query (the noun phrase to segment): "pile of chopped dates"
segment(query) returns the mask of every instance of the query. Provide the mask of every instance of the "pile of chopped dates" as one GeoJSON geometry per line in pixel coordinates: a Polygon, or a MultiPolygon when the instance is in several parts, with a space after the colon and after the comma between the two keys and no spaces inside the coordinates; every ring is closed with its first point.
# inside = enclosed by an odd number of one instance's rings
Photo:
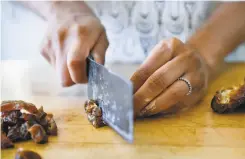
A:
{"type": "Polygon", "coordinates": [[[87,115],[87,117],[90,123],[96,128],[98,128],[106,125],[106,124],[103,120],[102,115],[102,111],[100,107],[99,107],[97,102],[94,100],[87,100],[84,105],[85,111],[87,115]]]}
{"type": "Polygon", "coordinates": [[[211,107],[215,113],[227,113],[236,111],[239,108],[245,108],[245,78],[244,80],[244,84],[238,86],[234,86],[226,89],[224,89],[217,91],[213,98],[211,102],[211,107]]]}
{"type": "Polygon", "coordinates": [[[57,126],[53,118],[53,116],[54,115],[45,113],[42,106],[41,106],[38,110],[34,104],[18,100],[13,100],[9,101],[3,101],[1,104],[1,139],[2,137],[1,144],[1,149],[9,148],[14,147],[14,146],[13,142],[20,141],[28,140],[32,139],[35,143],[41,143],[39,144],[46,143],[48,140],[48,135],[52,135],[55,136],[57,135],[57,126]]]}

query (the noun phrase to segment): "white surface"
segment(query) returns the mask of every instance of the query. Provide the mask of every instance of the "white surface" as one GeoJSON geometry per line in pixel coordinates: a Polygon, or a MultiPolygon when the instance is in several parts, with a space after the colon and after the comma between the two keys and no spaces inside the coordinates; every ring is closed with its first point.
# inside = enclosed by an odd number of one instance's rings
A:
{"type": "MultiPolygon", "coordinates": [[[[129,15],[125,7],[126,2],[119,2],[115,3],[105,2],[93,2],[91,6],[96,11],[96,4],[104,4],[99,8],[103,14],[100,17],[107,30],[110,46],[107,51],[107,62],[121,62],[130,63],[134,62],[141,63],[145,58],[144,52],[140,40],[142,37],[153,43],[149,44],[148,53],[156,42],[162,39],[166,36],[169,37],[175,36],[162,27],[158,28],[155,9],[151,10],[155,6],[154,2],[142,3],[144,2],[138,2],[136,3],[132,12],[132,18],[129,19],[129,15]],[[142,14],[149,13],[149,16],[145,23],[150,22],[153,26],[153,30],[148,34],[143,34],[138,32],[135,26],[136,26],[138,22],[142,22],[142,18],[138,15],[142,14]],[[118,18],[113,20],[109,15],[109,11],[119,13],[118,18]],[[124,28],[122,32],[116,32],[120,27],[124,28]],[[160,33],[156,30],[160,29],[160,33]],[[129,23],[133,23],[130,26],[129,23]]],[[[2,2],[2,20],[1,24],[2,28],[1,42],[2,46],[1,51],[1,59],[11,59],[24,60],[39,61],[39,63],[45,64],[43,57],[39,54],[41,45],[48,25],[41,19],[26,9],[19,6],[14,6],[8,2],[2,2]]],[[[193,16],[193,24],[196,28],[201,23],[200,18],[202,19],[206,16],[209,4],[204,4],[198,1],[196,9],[200,12],[195,11],[196,16],[193,16]]],[[[183,8],[185,4],[181,3],[169,2],[163,5],[168,5],[164,11],[163,15],[169,15],[170,12],[174,17],[180,13],[177,11],[176,5],[180,7],[180,12],[182,9],[184,15],[183,8]]],[[[236,50],[237,51],[225,59],[231,61],[245,61],[245,44],[236,50]]],[[[175,23],[171,22],[167,16],[161,20],[176,29],[181,25],[182,21],[175,23]]],[[[186,29],[186,25],[184,25],[185,31],[178,37],[184,41],[187,37],[189,33],[186,29]]],[[[182,23],[186,24],[186,20],[182,23]]]]}

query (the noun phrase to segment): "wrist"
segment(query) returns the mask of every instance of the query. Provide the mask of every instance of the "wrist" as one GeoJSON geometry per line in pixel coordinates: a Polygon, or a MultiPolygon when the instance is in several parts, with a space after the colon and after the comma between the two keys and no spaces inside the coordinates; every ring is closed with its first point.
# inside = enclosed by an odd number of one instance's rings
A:
{"type": "Polygon", "coordinates": [[[211,45],[206,44],[206,43],[201,40],[189,40],[188,42],[187,40],[187,45],[194,49],[199,54],[202,59],[206,64],[209,78],[209,81],[212,81],[220,71],[222,63],[223,65],[224,60],[224,56],[217,56],[219,55],[218,52],[219,49],[217,45],[215,47],[211,45]]]}
{"type": "Polygon", "coordinates": [[[197,50],[197,51],[201,56],[206,63],[212,73],[216,72],[219,68],[219,65],[224,61],[224,57],[225,57],[223,53],[224,51],[221,41],[211,41],[212,37],[211,35],[209,36],[208,32],[200,32],[195,35],[194,35],[187,41],[187,45],[189,45],[193,48],[197,50]]]}

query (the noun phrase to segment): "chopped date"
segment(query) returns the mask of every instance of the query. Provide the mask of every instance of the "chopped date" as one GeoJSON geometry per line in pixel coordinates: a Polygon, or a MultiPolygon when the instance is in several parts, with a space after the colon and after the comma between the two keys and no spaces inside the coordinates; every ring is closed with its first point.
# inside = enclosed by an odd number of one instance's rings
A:
{"type": "Polygon", "coordinates": [[[19,119],[21,115],[21,113],[18,109],[17,111],[12,111],[8,113],[8,115],[2,117],[3,122],[8,125],[10,126],[14,126],[15,125],[19,122],[23,122],[24,121],[20,120],[19,119]]]}
{"type": "Polygon", "coordinates": [[[29,112],[30,113],[34,114],[38,113],[38,111],[36,107],[36,106],[31,103],[29,103],[19,100],[9,100],[7,101],[3,101],[1,104],[1,112],[7,112],[15,110],[25,110],[29,112]]]}
{"type": "Polygon", "coordinates": [[[8,138],[7,137],[4,132],[1,132],[1,149],[11,148],[15,146],[14,145],[12,141],[8,138]]]}
{"type": "Polygon", "coordinates": [[[97,117],[91,114],[87,114],[87,117],[90,123],[96,128],[98,128],[104,126],[105,124],[102,118],[103,117],[97,117]]]}
{"type": "Polygon", "coordinates": [[[43,107],[42,105],[38,110],[38,113],[36,113],[36,117],[38,121],[39,119],[39,121],[45,118],[47,114],[47,113],[44,112],[43,107]]]}
{"type": "Polygon", "coordinates": [[[5,133],[6,135],[8,132],[8,125],[4,122],[2,118],[1,119],[1,131],[5,133]]]}
{"type": "Polygon", "coordinates": [[[25,150],[21,148],[19,148],[16,153],[15,155],[15,159],[41,159],[42,157],[36,152],[29,150],[25,150]]]}
{"type": "Polygon", "coordinates": [[[7,136],[10,140],[14,142],[14,141],[29,140],[30,138],[30,133],[28,131],[28,124],[26,123],[21,124],[23,125],[16,125],[12,127],[9,128],[9,131],[7,136]]]}
{"type": "Polygon", "coordinates": [[[24,120],[25,121],[36,121],[37,120],[35,115],[26,113],[22,113],[22,116],[21,114],[20,119],[24,120]]]}
{"type": "Polygon", "coordinates": [[[97,107],[98,107],[98,106],[95,100],[87,100],[86,102],[85,100],[84,109],[85,107],[85,112],[88,113],[92,113],[93,109],[97,107]]]}
{"type": "Polygon", "coordinates": [[[45,131],[41,125],[37,124],[34,125],[30,128],[28,130],[30,133],[32,138],[35,143],[44,143],[48,141],[48,137],[45,131]]]}
{"type": "Polygon", "coordinates": [[[98,128],[106,125],[107,124],[103,121],[102,114],[103,116],[102,110],[98,105],[96,101],[94,100],[87,100],[84,105],[85,113],[86,111],[88,121],[96,128],[98,128]]]}
{"type": "Polygon", "coordinates": [[[245,107],[245,82],[244,80],[244,84],[239,86],[235,86],[217,91],[213,98],[211,102],[211,107],[214,112],[219,113],[225,113],[232,112],[236,110],[241,107],[245,107]]]}
{"type": "Polygon", "coordinates": [[[21,140],[20,127],[17,125],[14,126],[9,128],[7,136],[10,140],[14,142],[17,141],[21,140]]]}
{"type": "Polygon", "coordinates": [[[57,135],[57,131],[58,129],[54,119],[52,118],[48,120],[48,124],[47,133],[49,135],[56,136],[57,135]]]}
{"type": "Polygon", "coordinates": [[[10,100],[8,101],[3,101],[1,104],[1,128],[2,138],[1,143],[1,147],[2,149],[14,146],[13,142],[18,141],[28,140],[31,139],[36,143],[44,143],[48,141],[48,135],[52,135],[56,137],[58,129],[56,123],[53,118],[53,114],[48,114],[43,110],[43,106],[41,106],[38,110],[34,104],[25,102],[20,100],[10,100]],[[23,110],[27,111],[25,112],[21,111],[23,110]]]}

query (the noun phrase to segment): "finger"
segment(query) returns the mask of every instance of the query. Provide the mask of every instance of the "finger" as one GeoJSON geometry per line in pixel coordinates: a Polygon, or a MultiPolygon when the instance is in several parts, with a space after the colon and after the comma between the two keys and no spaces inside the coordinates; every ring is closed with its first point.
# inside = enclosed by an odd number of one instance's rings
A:
{"type": "Polygon", "coordinates": [[[47,48],[43,48],[41,52],[41,54],[51,65],[51,58],[49,57],[48,50],[47,48]]]}
{"type": "Polygon", "coordinates": [[[194,106],[194,104],[198,103],[203,95],[204,95],[204,92],[203,91],[199,91],[195,92],[192,96],[189,96],[193,99],[190,100],[186,99],[190,97],[186,96],[187,97],[181,100],[181,101],[176,104],[171,106],[167,109],[160,112],[159,113],[163,115],[166,115],[175,113],[188,110],[189,109],[194,106]],[[184,102],[187,101],[189,102],[184,102]]]}
{"type": "Polygon", "coordinates": [[[49,63],[51,63],[51,59],[49,55],[49,51],[51,47],[51,40],[47,35],[47,39],[46,37],[42,43],[42,47],[41,54],[49,63]]]}
{"type": "Polygon", "coordinates": [[[52,43],[51,40],[47,40],[49,41],[44,46],[41,52],[41,55],[53,66],[55,66],[56,60],[54,51],[52,47],[52,43]]]}
{"type": "MultiPolygon", "coordinates": [[[[189,89],[188,85],[183,81],[179,80],[177,80],[168,88],[161,94],[152,101],[145,107],[141,111],[139,114],[139,116],[150,116],[169,109],[176,104],[186,98],[193,98],[193,94],[196,93],[198,94],[197,91],[193,90],[191,95],[189,96],[187,96],[189,89]]],[[[193,80],[192,79],[193,74],[187,74],[182,77],[188,80],[189,80],[193,89],[197,85],[197,81],[193,80]]]]}
{"type": "Polygon", "coordinates": [[[143,85],[148,78],[149,77],[159,68],[167,62],[173,58],[174,52],[178,46],[182,45],[184,44],[180,41],[175,39],[171,39],[170,41],[162,41],[156,45],[150,54],[145,61],[140,67],[133,75],[131,78],[131,80],[134,86],[134,93],[143,85]]]}
{"type": "MultiPolygon", "coordinates": [[[[83,26],[79,25],[75,25],[71,27],[70,32],[70,38],[68,39],[74,39],[69,41],[71,47],[69,50],[67,57],[67,64],[72,80],[76,83],[87,83],[87,76],[86,72],[87,64],[86,60],[90,52],[90,51],[94,46],[96,42],[99,38],[100,32],[102,30],[99,29],[92,33],[89,29],[90,28],[83,26]],[[73,38],[76,37],[75,39],[73,38]]],[[[98,52],[95,57],[100,60],[102,58],[98,58],[100,50],[95,51],[98,52]]],[[[100,48],[100,45],[98,44],[97,48],[100,48]]]]}
{"type": "Polygon", "coordinates": [[[71,78],[67,65],[67,56],[63,56],[59,55],[60,56],[56,57],[56,69],[59,76],[60,77],[62,86],[66,87],[71,86],[75,84],[71,78]]]}
{"type": "Polygon", "coordinates": [[[184,57],[186,56],[178,56],[161,67],[149,77],[143,85],[134,95],[134,100],[135,112],[137,113],[151,101],[173,83],[188,70],[189,60],[184,57]]]}
{"type": "Polygon", "coordinates": [[[67,65],[67,56],[65,50],[66,49],[65,46],[66,41],[65,40],[67,37],[67,29],[65,28],[61,28],[58,30],[58,34],[55,34],[53,37],[52,44],[52,49],[53,49],[55,53],[54,52],[56,59],[55,66],[58,74],[61,81],[62,86],[67,87],[73,85],[74,83],[71,78],[67,65]]]}
{"type": "Polygon", "coordinates": [[[109,43],[106,36],[105,32],[103,31],[94,47],[93,47],[92,51],[92,55],[95,61],[103,65],[104,65],[105,61],[105,54],[108,47],[109,43]]]}
{"type": "Polygon", "coordinates": [[[87,82],[86,69],[86,59],[89,54],[89,46],[85,43],[83,39],[77,39],[77,42],[73,42],[70,50],[67,55],[67,64],[69,72],[71,76],[72,81],[76,83],[85,83],[87,82]]]}

